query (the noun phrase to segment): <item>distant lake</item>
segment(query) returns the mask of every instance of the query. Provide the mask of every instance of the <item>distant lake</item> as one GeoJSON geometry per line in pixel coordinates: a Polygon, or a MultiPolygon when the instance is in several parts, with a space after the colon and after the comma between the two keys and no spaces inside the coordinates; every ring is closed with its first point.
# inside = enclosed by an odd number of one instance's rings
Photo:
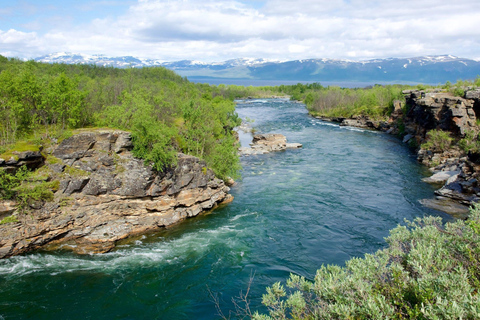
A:
{"type": "Polygon", "coordinates": [[[372,81],[368,82],[354,81],[307,81],[297,80],[299,81],[291,80],[269,80],[247,79],[223,78],[194,77],[190,77],[188,80],[195,83],[206,83],[212,85],[218,85],[223,84],[228,85],[251,86],[257,87],[260,86],[269,86],[292,85],[299,83],[305,84],[317,82],[325,87],[330,86],[337,86],[347,88],[362,88],[373,85],[378,84],[385,85],[392,84],[396,84],[417,85],[419,82],[410,82],[406,81],[400,82],[392,82],[372,81]]]}

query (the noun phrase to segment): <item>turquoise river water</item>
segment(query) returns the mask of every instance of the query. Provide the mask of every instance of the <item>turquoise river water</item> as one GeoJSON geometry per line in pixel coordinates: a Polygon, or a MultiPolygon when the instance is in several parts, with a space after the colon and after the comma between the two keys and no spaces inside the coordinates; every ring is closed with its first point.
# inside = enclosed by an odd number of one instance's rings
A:
{"type": "MultiPolygon", "coordinates": [[[[301,142],[304,148],[242,158],[242,177],[231,191],[235,198],[233,203],[164,231],[143,236],[121,245],[112,253],[93,255],[77,255],[67,252],[37,252],[0,261],[0,320],[9,319],[219,319],[208,290],[218,295],[225,313],[234,308],[230,299],[247,289],[250,278],[254,275],[250,291],[251,309],[261,308],[261,297],[266,287],[277,281],[284,281],[292,272],[313,279],[316,270],[323,264],[344,264],[347,259],[374,252],[384,246],[388,231],[404,221],[427,214],[438,215],[448,219],[445,214],[422,207],[417,200],[433,196],[433,188],[420,180],[428,173],[416,161],[414,156],[397,138],[378,132],[339,126],[309,117],[304,105],[279,99],[239,101],[237,111],[242,118],[254,119],[253,125],[259,132],[285,134],[289,142],[301,142]]],[[[251,137],[241,134],[242,144],[248,143],[251,137]]]]}

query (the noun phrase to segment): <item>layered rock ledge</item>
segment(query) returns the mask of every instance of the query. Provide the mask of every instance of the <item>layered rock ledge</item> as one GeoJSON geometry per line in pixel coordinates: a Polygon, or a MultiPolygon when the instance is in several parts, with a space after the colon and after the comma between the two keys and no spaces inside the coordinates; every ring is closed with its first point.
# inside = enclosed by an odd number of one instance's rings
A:
{"type": "Polygon", "coordinates": [[[133,235],[140,234],[170,226],[184,219],[195,216],[223,202],[229,201],[233,198],[228,193],[229,189],[222,180],[216,178],[204,162],[192,156],[179,154],[177,166],[162,173],[155,172],[140,159],[134,158],[130,151],[132,147],[131,137],[128,132],[107,130],[77,134],[65,140],[52,151],[55,161],[47,161],[45,167],[60,183],[59,189],[55,194],[54,201],[31,205],[27,214],[19,212],[11,201],[0,202],[0,209],[4,208],[3,215],[15,214],[19,222],[0,225],[0,259],[50,245],[60,244],[79,253],[106,252],[114,248],[116,242],[133,235]]]}

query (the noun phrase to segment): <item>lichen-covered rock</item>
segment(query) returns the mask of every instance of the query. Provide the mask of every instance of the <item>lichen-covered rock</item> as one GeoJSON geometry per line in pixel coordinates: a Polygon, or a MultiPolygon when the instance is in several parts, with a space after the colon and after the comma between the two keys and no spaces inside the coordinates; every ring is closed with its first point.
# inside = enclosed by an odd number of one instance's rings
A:
{"type": "Polygon", "coordinates": [[[106,130],[102,131],[81,133],[65,140],[53,151],[53,155],[64,161],[60,164],[55,164],[54,172],[60,180],[60,186],[55,195],[55,201],[47,203],[27,215],[16,213],[20,223],[0,225],[0,258],[11,256],[41,247],[70,244],[73,250],[80,253],[93,252],[105,252],[114,248],[116,242],[135,234],[143,233],[168,226],[212,208],[225,199],[230,201],[228,194],[229,189],[222,180],[217,179],[204,162],[192,156],[178,154],[177,166],[163,172],[156,172],[142,160],[134,157],[129,151],[131,147],[131,138],[128,132],[106,130]]]}

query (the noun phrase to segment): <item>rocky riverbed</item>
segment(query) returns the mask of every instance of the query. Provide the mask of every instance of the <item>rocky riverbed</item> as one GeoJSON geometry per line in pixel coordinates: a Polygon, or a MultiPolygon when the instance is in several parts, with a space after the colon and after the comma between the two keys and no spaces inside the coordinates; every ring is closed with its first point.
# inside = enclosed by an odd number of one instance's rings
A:
{"type": "MultiPolygon", "coordinates": [[[[106,252],[112,249],[119,240],[135,235],[167,227],[187,218],[195,216],[220,204],[232,200],[227,186],[198,158],[182,154],[178,154],[178,162],[176,166],[162,173],[156,172],[142,161],[131,154],[132,145],[130,133],[121,131],[101,130],[100,131],[79,133],[46,151],[52,153],[43,165],[50,178],[59,180],[59,187],[54,196],[54,201],[32,203],[26,213],[19,212],[14,201],[1,201],[0,206],[0,216],[16,215],[18,222],[0,225],[0,259],[46,246],[62,247],[81,253],[106,252]]],[[[0,165],[11,171],[29,159],[22,156],[0,161],[0,165]]],[[[39,156],[45,160],[40,153],[35,153],[35,166],[39,168],[39,156]]]]}

